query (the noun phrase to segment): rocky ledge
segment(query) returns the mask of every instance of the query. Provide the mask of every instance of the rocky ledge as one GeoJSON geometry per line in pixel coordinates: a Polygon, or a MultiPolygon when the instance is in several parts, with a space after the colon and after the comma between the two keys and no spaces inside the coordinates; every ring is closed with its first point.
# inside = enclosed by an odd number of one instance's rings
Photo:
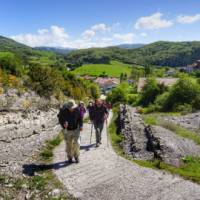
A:
{"type": "Polygon", "coordinates": [[[0,173],[6,174],[12,176],[17,176],[22,174],[22,169],[23,165],[33,163],[35,157],[39,152],[41,148],[47,139],[51,139],[58,134],[61,129],[57,118],[58,109],[55,108],[59,106],[58,101],[51,99],[45,99],[38,96],[32,92],[28,92],[21,95],[18,94],[16,90],[9,90],[4,94],[0,95],[0,147],[0,173]]]}
{"type": "Polygon", "coordinates": [[[123,148],[125,153],[132,156],[137,159],[151,160],[155,158],[165,162],[172,165],[179,166],[183,157],[190,155],[196,156],[200,155],[200,146],[195,144],[193,141],[178,136],[174,133],[168,130],[161,127],[155,126],[146,126],[142,120],[141,115],[136,112],[136,109],[126,105],[122,105],[120,109],[118,120],[119,120],[119,131],[123,134],[125,139],[123,143],[123,148]]]}

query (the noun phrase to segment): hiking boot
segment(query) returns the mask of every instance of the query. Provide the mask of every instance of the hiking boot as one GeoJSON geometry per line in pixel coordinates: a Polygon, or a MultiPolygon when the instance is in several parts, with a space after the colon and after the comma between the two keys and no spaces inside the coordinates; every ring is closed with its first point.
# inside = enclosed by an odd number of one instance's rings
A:
{"type": "Polygon", "coordinates": [[[75,157],[75,162],[77,163],[81,162],[80,161],[79,157],[75,157]]]}
{"type": "Polygon", "coordinates": [[[72,158],[68,158],[68,162],[70,165],[73,161],[72,158]]]}
{"type": "Polygon", "coordinates": [[[99,143],[96,143],[96,147],[99,147],[99,143]]]}

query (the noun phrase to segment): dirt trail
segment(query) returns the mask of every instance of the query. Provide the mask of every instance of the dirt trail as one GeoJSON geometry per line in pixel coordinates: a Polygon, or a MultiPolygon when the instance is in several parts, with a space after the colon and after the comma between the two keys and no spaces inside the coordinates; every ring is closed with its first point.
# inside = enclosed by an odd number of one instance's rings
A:
{"type": "MultiPolygon", "coordinates": [[[[81,136],[81,153],[80,158],[81,160],[79,164],[72,164],[67,166],[62,164],[66,159],[65,146],[64,142],[54,150],[54,163],[61,163],[59,167],[54,171],[60,181],[63,183],[70,194],[77,198],[90,200],[88,199],[96,200],[131,200],[129,199],[139,200],[200,200],[200,185],[185,180],[179,177],[171,175],[165,172],[144,168],[132,163],[131,162],[120,157],[114,152],[109,142],[109,146],[107,146],[106,130],[104,127],[102,138],[103,143],[98,149],[93,145],[87,146],[89,145],[91,124],[84,124],[84,130],[81,136]]],[[[93,136],[92,144],[95,143],[94,131],[93,136]]]]}

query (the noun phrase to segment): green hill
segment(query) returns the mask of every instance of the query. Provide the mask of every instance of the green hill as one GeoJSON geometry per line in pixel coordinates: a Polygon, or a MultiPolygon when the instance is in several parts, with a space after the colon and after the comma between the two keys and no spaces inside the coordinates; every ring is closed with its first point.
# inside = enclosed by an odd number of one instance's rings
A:
{"type": "Polygon", "coordinates": [[[35,64],[46,65],[54,65],[62,63],[64,63],[64,59],[62,55],[57,54],[53,52],[37,50],[25,45],[19,43],[11,39],[4,37],[0,36],[0,52],[8,52],[12,53],[20,60],[23,65],[35,64]]]}
{"type": "Polygon", "coordinates": [[[169,66],[173,67],[184,66],[192,63],[200,58],[200,42],[196,41],[192,42],[170,42],[160,41],[135,49],[123,49],[115,47],[103,48],[94,48],[79,50],[69,53],[66,57],[67,62],[74,68],[78,67],[84,64],[93,63],[93,64],[100,63],[108,63],[112,60],[116,60],[124,63],[133,64],[137,64],[141,65],[150,64],[160,66],[169,66]]]}
{"type": "Polygon", "coordinates": [[[100,75],[105,74],[109,76],[118,77],[120,77],[121,72],[122,73],[126,73],[128,76],[131,72],[131,66],[127,64],[122,63],[117,61],[111,61],[110,64],[87,64],[75,69],[73,72],[73,73],[83,75],[99,76],[100,75]]]}

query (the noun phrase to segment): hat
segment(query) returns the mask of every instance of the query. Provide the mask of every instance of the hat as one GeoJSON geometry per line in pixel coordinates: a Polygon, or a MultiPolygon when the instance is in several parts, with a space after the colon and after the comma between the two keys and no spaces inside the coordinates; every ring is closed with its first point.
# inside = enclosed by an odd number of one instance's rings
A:
{"type": "Polygon", "coordinates": [[[81,102],[79,103],[84,105],[84,102],[83,101],[79,101],[81,102]]]}
{"type": "Polygon", "coordinates": [[[68,101],[66,105],[67,108],[70,109],[74,109],[76,106],[77,108],[77,106],[74,100],[72,99],[68,101]]]}

